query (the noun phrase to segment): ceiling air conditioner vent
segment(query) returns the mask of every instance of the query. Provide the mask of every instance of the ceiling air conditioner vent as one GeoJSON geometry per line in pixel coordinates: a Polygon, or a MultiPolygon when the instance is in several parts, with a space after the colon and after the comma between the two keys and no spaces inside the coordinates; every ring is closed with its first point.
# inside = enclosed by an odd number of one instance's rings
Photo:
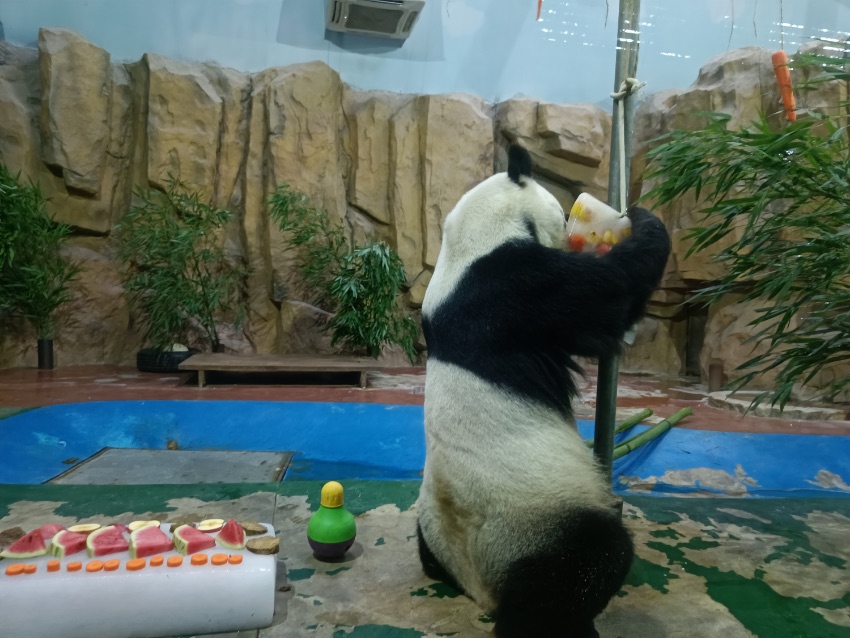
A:
{"type": "Polygon", "coordinates": [[[399,39],[408,38],[424,5],[424,0],[328,0],[326,16],[326,26],[328,30],[399,39]]]}
{"type": "Polygon", "coordinates": [[[330,0],[331,8],[329,12],[328,22],[336,24],[340,21],[342,12],[342,3],[338,0],[330,0]]]}

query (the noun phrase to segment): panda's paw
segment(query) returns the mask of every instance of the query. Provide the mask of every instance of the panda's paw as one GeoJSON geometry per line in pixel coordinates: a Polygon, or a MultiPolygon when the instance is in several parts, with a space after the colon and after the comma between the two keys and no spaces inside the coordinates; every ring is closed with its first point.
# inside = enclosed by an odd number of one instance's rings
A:
{"type": "Polygon", "coordinates": [[[628,209],[628,216],[634,227],[653,220],[657,220],[656,216],[646,209],[637,206],[633,206],[628,209]]]}

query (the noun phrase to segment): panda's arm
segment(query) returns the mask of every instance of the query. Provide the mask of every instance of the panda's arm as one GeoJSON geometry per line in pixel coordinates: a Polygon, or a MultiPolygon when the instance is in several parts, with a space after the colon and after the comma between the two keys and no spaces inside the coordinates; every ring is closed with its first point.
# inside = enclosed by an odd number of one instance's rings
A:
{"type": "Polygon", "coordinates": [[[670,249],[669,237],[661,221],[646,210],[635,208],[629,212],[633,227],[631,236],[616,246],[604,257],[546,248],[537,244],[513,247],[512,271],[504,273],[501,290],[502,300],[509,300],[499,323],[513,338],[543,347],[554,347],[576,355],[596,357],[606,352],[616,351],[626,330],[643,315],[647,300],[661,279],[670,249]]]}
{"type": "Polygon", "coordinates": [[[632,223],[632,236],[615,247],[602,261],[614,262],[614,268],[625,269],[632,302],[626,316],[626,323],[631,327],[644,313],[647,301],[660,282],[670,253],[670,238],[662,221],[645,209],[633,207],[629,210],[629,216],[632,223]]]}

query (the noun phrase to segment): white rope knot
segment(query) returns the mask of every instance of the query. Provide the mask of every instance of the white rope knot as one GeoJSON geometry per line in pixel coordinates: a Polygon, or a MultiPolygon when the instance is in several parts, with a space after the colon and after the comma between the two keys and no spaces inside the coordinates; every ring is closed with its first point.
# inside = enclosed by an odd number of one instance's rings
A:
{"type": "Polygon", "coordinates": [[[626,97],[642,88],[646,83],[638,80],[635,78],[625,78],[621,84],[619,91],[611,93],[610,97],[618,101],[622,100],[626,97]]]}
{"type": "Polygon", "coordinates": [[[621,216],[626,216],[627,212],[626,192],[627,188],[626,163],[625,132],[625,99],[635,93],[646,84],[634,78],[625,78],[621,83],[619,92],[611,93],[611,97],[616,101],[617,113],[619,128],[618,150],[619,152],[619,207],[621,216]]]}

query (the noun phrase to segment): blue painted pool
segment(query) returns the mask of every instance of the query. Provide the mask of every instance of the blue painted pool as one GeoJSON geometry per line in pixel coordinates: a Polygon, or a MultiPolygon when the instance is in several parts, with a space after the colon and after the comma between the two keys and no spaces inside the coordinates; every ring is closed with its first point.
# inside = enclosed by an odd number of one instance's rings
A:
{"type": "MultiPolygon", "coordinates": [[[[424,462],[423,408],[419,406],[338,403],[228,401],[123,401],[78,403],[43,407],[0,420],[0,484],[39,484],[68,469],[67,459],[85,459],[105,447],[164,449],[169,438],[175,440],[183,450],[214,449],[297,452],[285,480],[312,479],[418,479],[424,462]]],[[[675,428],[662,437],[615,462],[615,490],[619,493],[746,495],[760,497],[787,496],[850,496],[850,436],[786,435],[724,433],[675,428]]],[[[592,437],[593,422],[579,421],[579,430],[586,439],[592,437]]],[[[639,426],[629,433],[617,435],[620,441],[646,428],[639,426]]]]}

